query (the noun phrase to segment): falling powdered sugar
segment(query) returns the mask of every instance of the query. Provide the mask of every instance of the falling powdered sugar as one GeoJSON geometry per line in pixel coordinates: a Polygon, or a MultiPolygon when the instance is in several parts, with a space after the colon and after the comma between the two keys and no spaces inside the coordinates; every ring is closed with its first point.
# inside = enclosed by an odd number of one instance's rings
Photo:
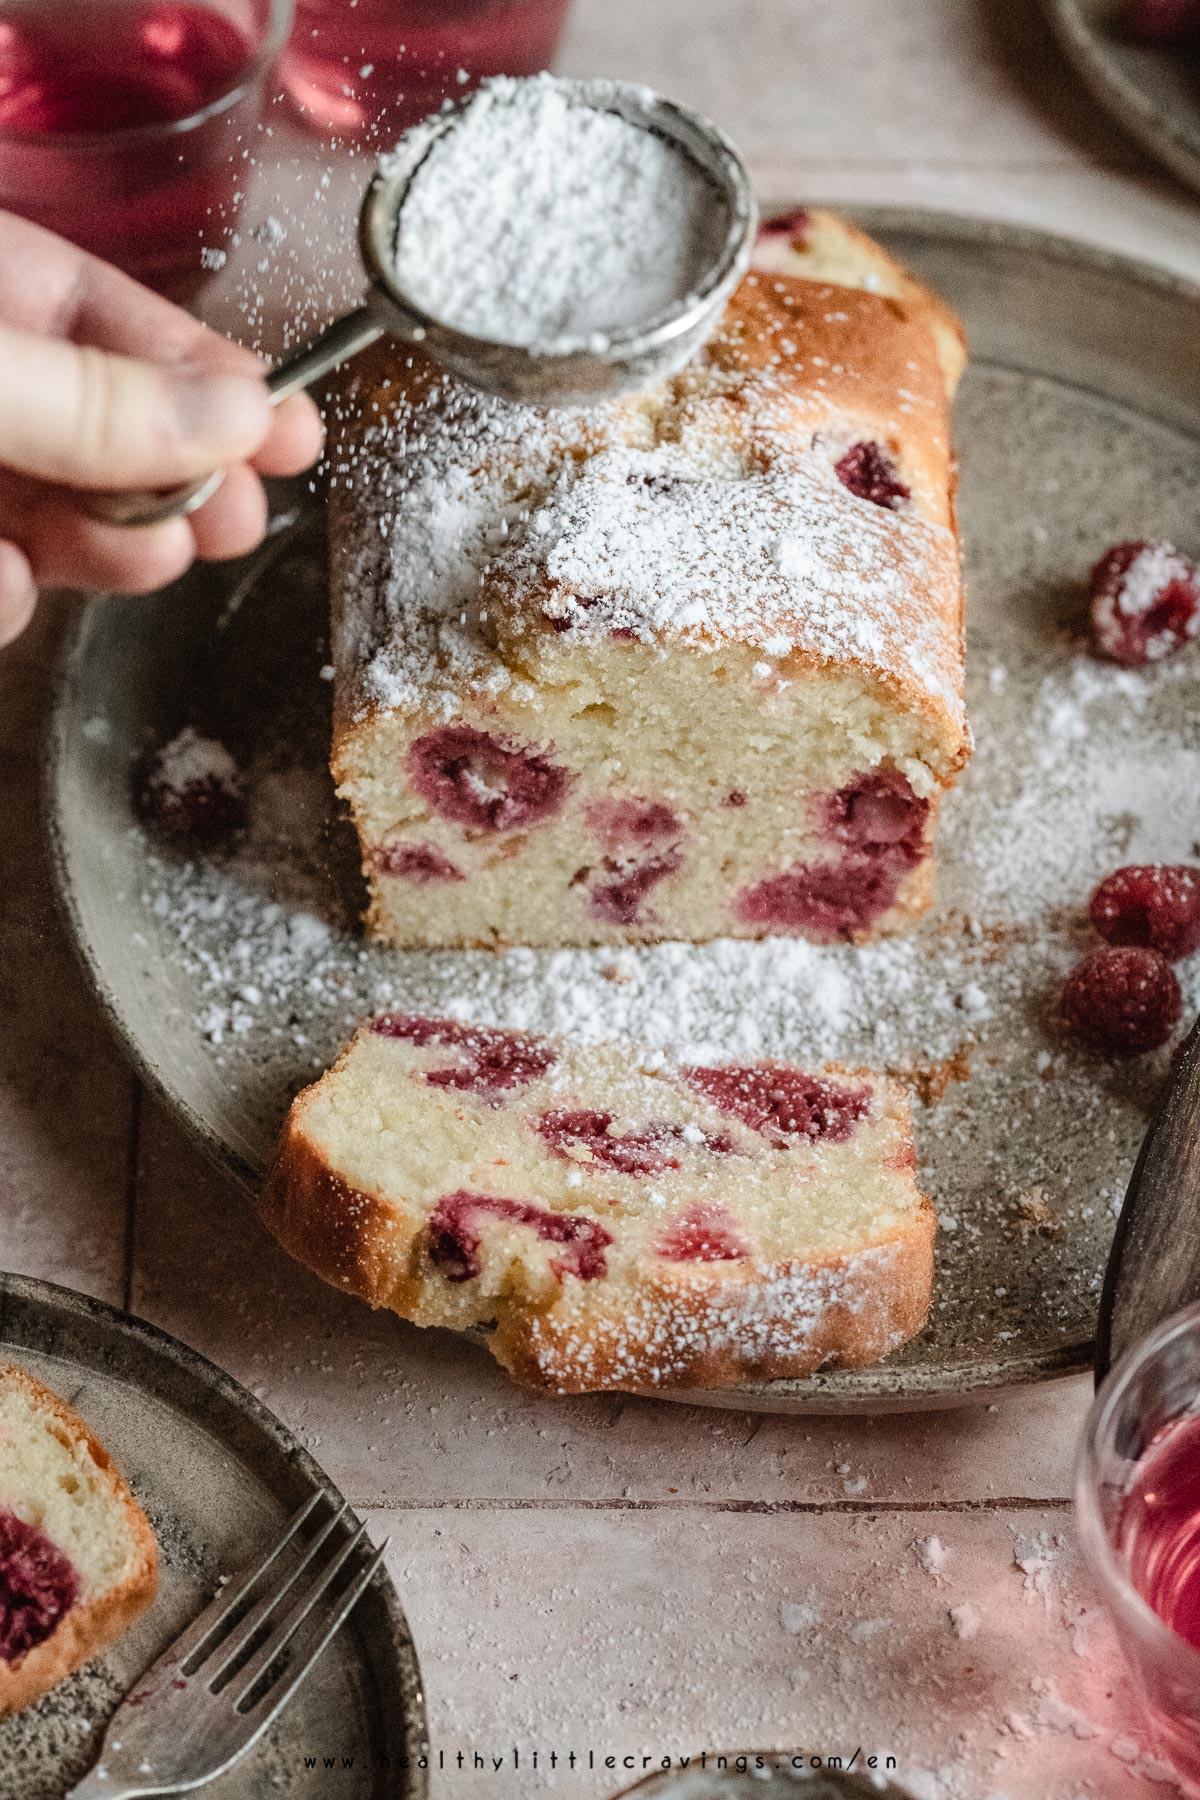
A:
{"type": "Polygon", "coordinates": [[[677,308],[718,258],[728,222],[712,183],[687,155],[656,133],[581,98],[574,84],[543,74],[530,79],[496,78],[481,86],[450,130],[435,136],[404,197],[396,249],[396,275],[405,294],[436,319],[488,341],[549,348],[601,347],[616,333],[634,329],[677,308]]]}

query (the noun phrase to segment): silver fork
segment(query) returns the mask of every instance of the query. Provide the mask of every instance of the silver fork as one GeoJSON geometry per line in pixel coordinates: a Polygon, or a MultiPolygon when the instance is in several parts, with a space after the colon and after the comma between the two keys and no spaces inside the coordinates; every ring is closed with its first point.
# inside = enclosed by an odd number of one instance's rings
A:
{"type": "Polygon", "coordinates": [[[278,1572],[246,1609],[246,1602],[326,1496],[317,1492],[306,1501],[262,1560],[225,1588],[142,1677],[111,1718],[98,1763],[69,1793],[66,1800],[132,1800],[136,1797],[190,1792],[229,1770],[257,1742],[296,1691],[349,1614],[382,1563],[387,1540],[345,1586],[337,1580],[363,1542],[365,1525],[330,1546],[332,1554],[320,1556],[343,1521],[348,1507],[343,1503],[304,1546],[298,1561],[278,1572]],[[288,1656],[294,1639],[311,1617],[312,1628],[288,1656]]]}

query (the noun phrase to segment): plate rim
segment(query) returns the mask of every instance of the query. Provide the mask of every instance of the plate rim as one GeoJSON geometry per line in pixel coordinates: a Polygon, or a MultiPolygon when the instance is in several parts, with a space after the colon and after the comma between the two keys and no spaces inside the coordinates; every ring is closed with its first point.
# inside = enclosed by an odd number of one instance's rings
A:
{"type": "Polygon", "coordinates": [[[1044,16],[1066,59],[1094,97],[1140,145],[1184,183],[1200,191],[1200,105],[1194,129],[1186,115],[1164,111],[1151,93],[1129,75],[1118,57],[1106,47],[1102,35],[1085,16],[1078,0],[1042,0],[1044,16]]]}
{"type": "MultiPolygon", "coordinates": [[[[948,1361],[927,1374],[902,1365],[840,1370],[795,1381],[755,1384],[728,1390],[639,1390],[648,1398],[733,1410],[840,1416],[929,1411],[990,1402],[1012,1393],[1085,1374],[1094,1364],[1094,1340],[1090,1337],[1031,1352],[1017,1349],[1010,1355],[948,1361]]],[[[85,655],[95,603],[114,596],[92,594],[64,634],[54,668],[41,763],[42,815],[56,902],[78,961],[120,1048],[146,1086],[187,1131],[205,1156],[255,1199],[262,1173],[215,1133],[199,1113],[149,1060],[124,1016],[84,926],[69,875],[62,816],[60,776],[72,714],[69,707],[76,671],[85,655]]],[[[1077,268],[1139,285],[1165,297],[1200,304],[1200,281],[1161,265],[1066,235],[987,216],[941,209],[830,202],[864,228],[1045,256],[1077,268]]],[[[230,568],[231,589],[252,578],[303,526],[303,517],[288,532],[280,532],[230,568]]],[[[790,203],[782,199],[763,202],[764,217],[790,203]]],[[[814,195],[803,204],[822,204],[814,195]]]]}
{"type": "MultiPolygon", "coordinates": [[[[309,1486],[324,1493],[334,1506],[344,1506],[348,1523],[356,1527],[361,1521],[332,1478],[277,1415],[224,1369],[180,1338],[140,1316],[86,1292],[42,1278],[0,1269],[0,1348],[53,1356],[21,1335],[19,1316],[21,1310],[51,1326],[61,1321],[91,1328],[129,1353],[168,1366],[209,1391],[268,1443],[309,1486]]],[[[423,1676],[414,1638],[393,1579],[384,1566],[377,1590],[383,1609],[400,1687],[412,1695],[399,1727],[404,1742],[418,1754],[408,1757],[396,1800],[427,1800],[429,1752],[428,1715],[423,1676]]],[[[105,1365],[114,1377],[162,1399],[118,1353],[105,1365]]],[[[65,1360],[83,1361],[77,1354],[65,1360]]]]}

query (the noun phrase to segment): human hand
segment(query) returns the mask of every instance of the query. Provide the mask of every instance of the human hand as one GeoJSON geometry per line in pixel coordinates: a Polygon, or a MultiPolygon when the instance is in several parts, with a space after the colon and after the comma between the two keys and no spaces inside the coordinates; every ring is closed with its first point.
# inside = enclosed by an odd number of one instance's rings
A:
{"type": "Polygon", "coordinates": [[[271,409],[259,360],[115,269],[31,223],[0,212],[0,645],[19,634],[33,613],[38,583],[101,588],[129,593],[148,592],[178,577],[194,559],[235,557],[255,547],[265,532],[268,508],[259,476],[297,473],[319,455],[322,432],[317,408],[302,394],[271,409]],[[120,527],[92,519],[84,508],[80,491],[164,488],[190,480],[218,466],[228,471],[217,493],[191,516],[144,527],[120,527]]]}

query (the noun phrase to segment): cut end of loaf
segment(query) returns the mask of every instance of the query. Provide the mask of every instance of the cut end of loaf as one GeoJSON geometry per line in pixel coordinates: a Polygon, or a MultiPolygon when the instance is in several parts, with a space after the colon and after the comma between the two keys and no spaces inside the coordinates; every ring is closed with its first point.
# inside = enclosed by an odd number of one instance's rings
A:
{"type": "Polygon", "coordinates": [[[893,1083],[857,1072],[808,1072],[780,1062],[727,1067],[675,1064],[640,1045],[591,1046],[440,1019],[389,1014],[364,1028],[336,1067],[293,1103],[263,1200],[264,1218],[282,1245],[328,1281],[419,1324],[485,1331],[488,1348],[521,1381],[558,1392],[700,1386],[725,1387],[878,1361],[922,1328],[932,1280],[933,1210],[918,1190],[907,1102],[893,1083]]]}
{"type": "Polygon", "coordinates": [[[382,716],[358,734],[338,767],[355,809],[372,894],[371,929],[383,940],[410,945],[578,945],[795,933],[820,941],[860,941],[902,928],[929,902],[934,831],[941,794],[932,748],[913,719],[855,681],[768,662],[732,647],[708,657],[678,655],[664,684],[652,649],[594,646],[571,681],[546,649],[547,675],[521,706],[470,706],[457,721],[415,732],[410,721],[382,716]]]}

